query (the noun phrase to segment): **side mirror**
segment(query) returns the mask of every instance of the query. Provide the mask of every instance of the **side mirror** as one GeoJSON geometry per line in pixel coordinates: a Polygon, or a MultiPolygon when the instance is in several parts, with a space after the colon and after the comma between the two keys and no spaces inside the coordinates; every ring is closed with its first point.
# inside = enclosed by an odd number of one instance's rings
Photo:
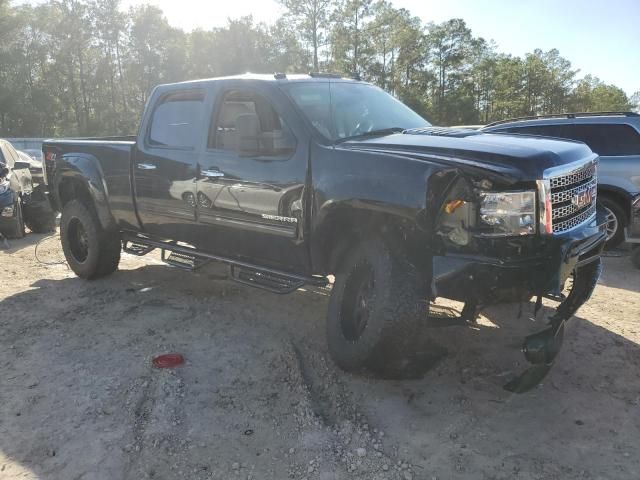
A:
{"type": "Polygon", "coordinates": [[[18,161],[14,163],[14,170],[30,169],[31,165],[29,162],[19,161],[18,161]]]}

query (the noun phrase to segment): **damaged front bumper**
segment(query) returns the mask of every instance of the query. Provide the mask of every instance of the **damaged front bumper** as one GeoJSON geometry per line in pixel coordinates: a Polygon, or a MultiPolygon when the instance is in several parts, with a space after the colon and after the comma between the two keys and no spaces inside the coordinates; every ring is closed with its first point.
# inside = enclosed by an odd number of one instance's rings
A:
{"type": "Polygon", "coordinates": [[[596,217],[587,224],[561,235],[538,239],[538,244],[529,245],[527,249],[532,254],[498,256],[500,245],[487,255],[451,254],[433,257],[433,276],[432,295],[463,301],[468,305],[484,306],[489,304],[527,301],[537,295],[536,314],[541,304],[541,297],[546,296],[561,300],[546,328],[525,338],[522,349],[526,359],[532,364],[527,370],[506,384],[505,389],[518,393],[526,392],[537,385],[549,371],[561,347],[564,335],[565,324],[590,297],[602,270],[600,256],[606,240],[605,213],[599,210],[596,217]],[[573,287],[565,299],[561,293],[564,283],[572,273],[574,278],[573,287]]]}

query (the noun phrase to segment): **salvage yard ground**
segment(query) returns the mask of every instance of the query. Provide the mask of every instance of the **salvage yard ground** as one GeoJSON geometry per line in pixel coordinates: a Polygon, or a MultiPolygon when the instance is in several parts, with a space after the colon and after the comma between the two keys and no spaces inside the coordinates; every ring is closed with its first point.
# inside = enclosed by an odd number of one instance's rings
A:
{"type": "MultiPolygon", "coordinates": [[[[535,322],[529,319],[533,305],[526,305],[519,320],[517,305],[489,309],[476,329],[456,327],[429,332],[438,338],[438,346],[426,341],[419,378],[384,380],[370,376],[346,374],[335,367],[327,355],[323,325],[329,290],[309,288],[284,297],[228,282],[222,266],[207,267],[194,274],[161,265],[156,255],[141,259],[124,254],[119,273],[91,283],[77,279],[64,264],[43,265],[34,258],[34,245],[45,237],[31,234],[0,255],[3,272],[0,296],[0,479],[290,479],[639,479],[640,471],[640,274],[625,256],[607,256],[603,276],[593,298],[574,317],[556,365],[540,387],[525,395],[508,394],[500,386],[525,365],[518,346],[526,333],[540,328],[543,315],[535,322]],[[172,370],[152,369],[152,356],[169,352],[183,353],[187,364],[172,370]]],[[[46,240],[39,246],[38,257],[45,263],[63,259],[57,239],[46,240]]]]}

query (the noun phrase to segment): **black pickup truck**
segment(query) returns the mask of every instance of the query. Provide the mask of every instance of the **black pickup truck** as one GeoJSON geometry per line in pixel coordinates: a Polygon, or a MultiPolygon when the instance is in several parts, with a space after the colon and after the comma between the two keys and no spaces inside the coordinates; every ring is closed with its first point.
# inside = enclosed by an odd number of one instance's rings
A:
{"type": "Polygon", "coordinates": [[[600,254],[606,237],[603,214],[596,212],[597,156],[583,143],[538,137],[498,135],[435,127],[381,89],[364,82],[320,74],[298,75],[277,74],[230,77],[157,86],[149,98],[137,137],[56,140],[44,142],[45,176],[54,205],[61,211],[61,242],[69,265],[80,278],[93,279],[112,273],[118,266],[121,250],[141,256],[160,248],[165,262],[193,270],[212,260],[229,264],[231,279],[284,294],[306,285],[327,285],[330,274],[335,276],[328,310],[327,331],[329,350],[336,363],[346,370],[403,368],[429,318],[429,305],[437,296],[466,302],[458,321],[473,322],[483,305],[527,301],[548,296],[560,302],[546,329],[525,339],[523,350],[532,367],[505,386],[512,391],[526,391],[547,373],[562,342],[565,323],[589,297],[601,272],[600,254]],[[573,277],[570,294],[561,294],[566,279],[573,277]]]}

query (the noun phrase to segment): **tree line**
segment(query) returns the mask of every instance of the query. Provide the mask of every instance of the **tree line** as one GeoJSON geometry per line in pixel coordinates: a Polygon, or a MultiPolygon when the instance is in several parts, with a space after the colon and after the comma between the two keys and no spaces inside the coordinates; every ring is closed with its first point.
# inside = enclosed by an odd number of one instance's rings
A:
{"type": "Polygon", "coordinates": [[[556,49],[545,51],[537,49],[521,57],[500,53],[494,43],[475,36],[462,19],[454,19],[438,24],[428,23],[385,0],[279,0],[286,13],[273,24],[256,23],[251,16],[228,20],[226,26],[187,32],[171,26],[159,8],[143,4],[123,13],[119,0],[50,0],[37,5],[13,5],[7,0],[0,0],[0,136],[54,136],[124,134],[135,133],[140,113],[153,86],[162,83],[250,72],[292,72],[327,71],[359,76],[384,88],[436,125],[484,123],[510,117],[576,111],[629,110],[633,103],[621,89],[590,75],[582,77],[556,49]]]}

